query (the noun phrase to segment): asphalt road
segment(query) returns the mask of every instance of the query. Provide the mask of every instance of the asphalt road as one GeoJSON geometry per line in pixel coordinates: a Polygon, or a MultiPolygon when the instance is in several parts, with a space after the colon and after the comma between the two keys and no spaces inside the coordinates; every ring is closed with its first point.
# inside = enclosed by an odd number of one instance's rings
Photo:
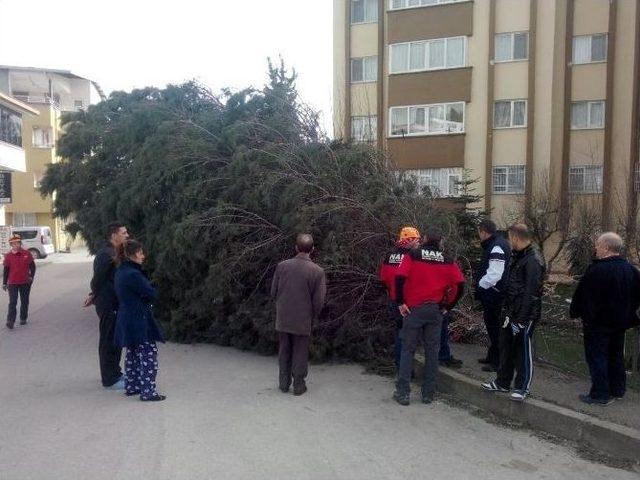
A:
{"type": "MultiPolygon", "coordinates": [[[[300,398],[282,394],[276,388],[276,359],[213,346],[161,345],[159,391],[168,395],[168,401],[151,405],[100,387],[97,368],[97,319],[93,310],[80,307],[91,270],[84,255],[61,257],[40,268],[33,291],[32,312],[29,324],[11,331],[0,329],[0,480],[120,480],[277,479],[292,478],[297,480],[446,478],[452,480],[475,479],[638,479],[639,475],[583,460],[573,450],[538,439],[531,434],[490,424],[466,412],[439,402],[427,407],[417,401],[409,407],[399,407],[391,400],[392,380],[363,374],[361,366],[313,366],[309,380],[309,393],[300,398]]],[[[0,315],[6,315],[6,302],[2,303],[0,315]]]]}

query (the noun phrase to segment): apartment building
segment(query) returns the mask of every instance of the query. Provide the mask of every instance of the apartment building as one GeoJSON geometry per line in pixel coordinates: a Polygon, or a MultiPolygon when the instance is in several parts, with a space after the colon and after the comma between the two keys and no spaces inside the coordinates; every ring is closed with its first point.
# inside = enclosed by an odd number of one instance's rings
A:
{"type": "Polygon", "coordinates": [[[99,101],[103,93],[96,83],[65,70],[61,70],[7,66],[0,66],[0,91],[10,95],[36,111],[36,115],[25,117],[22,122],[22,140],[25,152],[26,165],[25,172],[12,172],[13,197],[12,202],[6,205],[6,223],[15,226],[26,226],[41,225],[50,227],[56,250],[62,250],[68,247],[70,240],[64,230],[65,222],[53,216],[53,198],[42,198],[38,189],[48,164],[57,163],[56,143],[61,134],[60,121],[62,113],[77,111],[99,101]]]}
{"type": "Polygon", "coordinates": [[[635,0],[334,0],[334,129],[336,138],[357,141],[373,141],[386,150],[396,169],[408,171],[440,197],[460,195],[459,181],[465,172],[476,181],[473,187],[495,219],[501,222],[505,212],[543,192],[570,202],[577,198],[590,198],[611,227],[636,218],[640,179],[638,161],[640,62],[640,4],[635,0]]]}
{"type": "Polygon", "coordinates": [[[25,152],[23,146],[23,138],[22,131],[24,118],[36,115],[40,112],[13,98],[0,92],[0,226],[6,225],[5,205],[12,202],[14,191],[11,176],[13,172],[26,172],[25,152]]]}

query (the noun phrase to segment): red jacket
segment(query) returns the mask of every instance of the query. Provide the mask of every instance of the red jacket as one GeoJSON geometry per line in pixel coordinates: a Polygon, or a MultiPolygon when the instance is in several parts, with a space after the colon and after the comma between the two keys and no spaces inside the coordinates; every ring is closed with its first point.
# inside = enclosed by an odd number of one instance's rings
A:
{"type": "Polygon", "coordinates": [[[389,253],[385,258],[379,270],[379,279],[385,286],[389,294],[390,300],[396,301],[397,297],[396,292],[396,280],[398,269],[402,261],[403,256],[410,250],[398,247],[389,253]]]}
{"type": "Polygon", "coordinates": [[[398,291],[398,302],[403,302],[410,308],[418,306],[428,302],[438,304],[448,309],[452,308],[459,299],[463,292],[465,279],[459,267],[452,260],[447,260],[441,251],[433,250],[423,246],[421,249],[413,250],[408,254],[404,256],[397,273],[400,280],[396,282],[403,289],[398,291]]]}
{"type": "Polygon", "coordinates": [[[3,285],[21,285],[31,283],[35,274],[36,266],[33,258],[30,252],[22,248],[15,253],[11,251],[5,254],[3,263],[4,267],[3,280],[3,285]]]}

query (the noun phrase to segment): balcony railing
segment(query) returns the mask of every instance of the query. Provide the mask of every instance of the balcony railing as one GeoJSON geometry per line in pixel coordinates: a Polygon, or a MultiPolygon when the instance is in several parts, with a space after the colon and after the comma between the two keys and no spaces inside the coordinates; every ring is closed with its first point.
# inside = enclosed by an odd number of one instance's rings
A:
{"type": "Polygon", "coordinates": [[[13,97],[23,102],[30,104],[39,104],[50,105],[58,110],[65,112],[73,112],[78,111],[83,109],[83,107],[73,105],[62,104],[54,99],[46,95],[39,96],[37,95],[21,95],[13,95],[13,97]]]}

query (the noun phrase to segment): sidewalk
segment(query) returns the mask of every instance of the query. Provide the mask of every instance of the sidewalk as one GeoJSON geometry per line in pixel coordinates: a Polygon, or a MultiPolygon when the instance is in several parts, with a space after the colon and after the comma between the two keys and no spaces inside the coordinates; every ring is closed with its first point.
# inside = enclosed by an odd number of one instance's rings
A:
{"type": "MultiPolygon", "coordinates": [[[[536,363],[531,390],[531,397],[545,401],[621,425],[627,426],[640,430],[640,392],[629,390],[625,398],[606,407],[586,405],[579,400],[578,395],[589,392],[590,384],[588,380],[558,370],[552,367],[536,363]]],[[[487,348],[477,345],[451,344],[452,351],[455,357],[460,358],[464,363],[463,367],[457,371],[475,380],[482,381],[495,378],[495,374],[481,371],[481,366],[476,360],[484,356],[487,348]]]]}
{"type": "MultiPolygon", "coordinates": [[[[438,389],[484,411],[542,432],[575,442],[581,447],[603,453],[615,459],[640,463],[640,392],[630,390],[625,398],[606,407],[586,405],[579,401],[578,395],[589,391],[589,381],[536,363],[530,398],[524,403],[510,401],[507,395],[484,392],[479,385],[482,381],[495,378],[495,374],[483,372],[476,359],[483,357],[486,352],[485,347],[477,345],[451,344],[453,355],[465,362],[461,369],[440,368],[438,389]]],[[[422,367],[423,358],[418,358],[418,370],[422,367]]]]}

